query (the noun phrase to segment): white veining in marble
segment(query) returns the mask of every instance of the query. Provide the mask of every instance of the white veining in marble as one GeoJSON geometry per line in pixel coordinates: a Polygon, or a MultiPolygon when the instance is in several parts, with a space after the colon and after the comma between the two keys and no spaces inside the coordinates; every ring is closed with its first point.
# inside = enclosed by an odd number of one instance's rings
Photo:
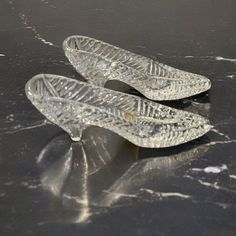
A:
{"type": "Polygon", "coordinates": [[[42,185],[39,183],[37,183],[33,184],[35,183],[30,183],[26,181],[22,181],[21,184],[21,186],[23,186],[29,189],[36,189],[42,185]]]}
{"type": "MultiPolygon", "coordinates": [[[[30,29],[34,34],[35,35],[34,38],[37,39],[43,43],[50,46],[58,47],[58,46],[53,44],[52,42],[48,41],[42,37],[36,29],[36,28],[32,26],[29,24],[29,20],[27,19],[26,15],[20,12],[19,11],[18,15],[22,23],[25,27],[26,29],[30,29]]],[[[10,5],[12,10],[15,10],[14,2],[10,0],[8,2],[10,5]]],[[[41,0],[41,2],[46,2],[45,0],[41,0]]]]}
{"type": "Polygon", "coordinates": [[[121,197],[133,198],[137,198],[137,195],[135,194],[131,194],[119,192],[111,192],[107,190],[105,190],[102,192],[109,194],[111,196],[113,196],[113,199],[119,199],[121,197]]]}
{"type": "Polygon", "coordinates": [[[159,192],[149,189],[145,188],[141,188],[140,191],[145,191],[145,192],[150,194],[159,198],[163,198],[176,197],[186,199],[191,198],[191,196],[189,195],[177,192],[159,192]]]}
{"type": "Polygon", "coordinates": [[[227,135],[214,128],[212,129],[211,130],[211,131],[217,133],[219,135],[224,137],[228,140],[230,140],[230,137],[227,135]]]}
{"type": "MultiPolygon", "coordinates": [[[[155,191],[151,189],[145,188],[141,188],[140,187],[139,192],[133,194],[131,193],[116,192],[112,192],[105,190],[102,192],[109,194],[110,197],[111,195],[113,200],[123,198],[135,198],[140,199],[143,201],[152,201],[161,200],[165,198],[173,198],[188,199],[192,197],[193,196],[177,192],[163,192],[155,191]],[[148,194],[149,194],[150,197],[147,196],[149,195],[144,196],[143,193],[148,194]],[[141,192],[141,196],[140,194],[141,192]]],[[[108,205],[106,206],[110,206],[112,205],[108,205]]]]}
{"type": "Polygon", "coordinates": [[[225,77],[232,79],[236,77],[236,75],[234,74],[230,75],[228,75],[225,77]]]}
{"type": "MultiPolygon", "coordinates": [[[[31,124],[27,125],[24,126],[20,124],[10,127],[4,128],[5,129],[0,129],[0,135],[11,134],[17,133],[23,131],[36,128],[47,125],[48,124],[50,123],[46,120],[40,120],[42,121],[38,121],[31,124]]],[[[9,119],[13,119],[13,116],[7,116],[8,121],[9,119]]]]}
{"type": "Polygon", "coordinates": [[[219,173],[223,171],[228,169],[227,165],[223,164],[222,166],[209,166],[203,169],[204,172],[207,173],[219,173]]]}
{"type": "Polygon", "coordinates": [[[224,141],[213,141],[205,145],[209,146],[213,146],[219,144],[227,144],[236,143],[236,140],[228,140],[224,141]]]}
{"type": "Polygon", "coordinates": [[[19,18],[20,16],[21,21],[25,26],[26,29],[30,29],[34,34],[35,35],[34,38],[39,40],[43,43],[50,46],[53,46],[58,47],[52,43],[53,42],[48,41],[41,36],[34,26],[31,26],[29,23],[29,21],[25,14],[21,13],[19,13],[19,18]]]}
{"type": "Polygon", "coordinates": [[[225,58],[220,56],[217,56],[215,59],[218,61],[226,61],[236,63],[236,59],[229,58],[225,58]]]}
{"type": "Polygon", "coordinates": [[[236,179],[236,175],[229,175],[230,178],[235,179],[236,179]]]}
{"type": "Polygon", "coordinates": [[[220,189],[220,186],[218,186],[217,182],[212,183],[205,181],[204,181],[200,179],[199,178],[198,182],[203,185],[209,187],[215,188],[216,189],[220,189]]]}
{"type": "Polygon", "coordinates": [[[189,58],[204,59],[211,60],[222,61],[226,61],[234,63],[236,63],[236,59],[234,58],[227,58],[220,56],[206,56],[208,55],[204,56],[205,55],[201,56],[195,56],[191,55],[187,55],[183,57],[185,58],[189,58]]]}
{"type": "Polygon", "coordinates": [[[7,115],[6,118],[6,122],[13,122],[14,120],[14,114],[10,113],[12,114],[7,115]]]}
{"type": "Polygon", "coordinates": [[[194,178],[194,177],[187,174],[185,175],[184,176],[184,177],[189,179],[192,180],[196,181],[200,184],[207,187],[217,189],[215,190],[219,190],[227,192],[236,194],[236,191],[225,187],[219,185],[218,182],[211,183],[203,180],[202,179],[194,178]]]}
{"type": "Polygon", "coordinates": [[[216,174],[221,173],[223,171],[228,169],[227,165],[223,164],[222,166],[210,166],[203,168],[193,168],[190,170],[197,172],[213,173],[216,174]]]}

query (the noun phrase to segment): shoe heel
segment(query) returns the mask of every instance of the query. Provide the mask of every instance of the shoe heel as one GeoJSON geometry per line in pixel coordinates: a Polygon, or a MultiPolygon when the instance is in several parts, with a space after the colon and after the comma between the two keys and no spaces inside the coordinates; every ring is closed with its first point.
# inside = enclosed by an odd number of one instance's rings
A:
{"type": "Polygon", "coordinates": [[[86,128],[86,127],[88,127],[83,124],[78,124],[75,126],[69,127],[65,127],[64,129],[70,136],[72,140],[76,142],[81,141],[83,132],[86,128]]]}

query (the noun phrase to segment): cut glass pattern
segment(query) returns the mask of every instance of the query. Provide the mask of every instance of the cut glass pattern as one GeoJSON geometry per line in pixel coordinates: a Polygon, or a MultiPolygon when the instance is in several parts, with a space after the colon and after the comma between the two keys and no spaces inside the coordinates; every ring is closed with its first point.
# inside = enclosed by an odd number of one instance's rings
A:
{"type": "Polygon", "coordinates": [[[103,87],[108,80],[116,80],[124,82],[134,88],[148,98],[154,100],[172,100],[184,98],[198,94],[208,90],[211,86],[210,80],[203,76],[183,71],[163,64],[151,59],[128,51],[95,39],[83,36],[70,36],[64,41],[63,46],[66,55],[71,63],[80,74],[90,82],[103,87]]]}
{"type": "Polygon", "coordinates": [[[32,78],[26,85],[26,94],[35,107],[51,121],[67,131],[73,140],[78,141],[81,139],[82,131],[88,126],[98,126],[113,131],[136,145],[146,147],[166,147],[181,144],[197,138],[209,131],[211,127],[208,120],[199,115],[175,109],[132,95],[126,94],[61,76],[45,74],[40,74],[32,78]]]}

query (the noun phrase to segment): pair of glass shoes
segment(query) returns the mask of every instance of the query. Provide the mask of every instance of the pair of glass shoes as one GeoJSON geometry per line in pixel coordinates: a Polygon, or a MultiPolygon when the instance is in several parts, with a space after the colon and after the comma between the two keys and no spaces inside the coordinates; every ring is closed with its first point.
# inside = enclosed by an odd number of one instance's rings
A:
{"type": "Polygon", "coordinates": [[[140,55],[128,51],[89,37],[81,36],[70,36],[63,43],[63,47],[66,55],[70,62],[75,68],[88,82],[88,83],[57,75],[47,74],[40,74],[35,76],[27,82],[25,89],[27,96],[34,106],[48,119],[59,126],[69,134],[72,140],[77,141],[81,140],[83,130],[90,126],[98,126],[112,131],[123,137],[138,146],[153,148],[175,146],[193,140],[207,133],[211,128],[209,120],[199,115],[165,106],[149,100],[175,100],[195,95],[208,90],[211,85],[210,80],[203,76],[176,69],[140,55]],[[142,94],[148,99],[104,88],[105,83],[110,80],[116,80],[124,82],[134,88],[142,94]]]}

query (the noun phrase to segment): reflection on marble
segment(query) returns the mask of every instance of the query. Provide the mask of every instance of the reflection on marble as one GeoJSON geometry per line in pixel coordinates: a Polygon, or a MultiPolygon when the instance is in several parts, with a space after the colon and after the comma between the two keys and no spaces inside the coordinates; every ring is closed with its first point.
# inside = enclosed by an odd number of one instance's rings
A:
{"type": "Polygon", "coordinates": [[[151,182],[174,175],[176,170],[186,164],[204,155],[207,151],[209,147],[206,143],[192,143],[189,148],[176,154],[139,159],[139,148],[116,135],[110,132],[100,128],[92,127],[86,132],[84,137],[81,142],[72,142],[68,135],[61,135],[53,139],[41,152],[37,159],[37,162],[42,171],[41,178],[42,187],[62,202],[63,207],[73,215],[69,220],[70,222],[77,223],[87,222],[92,214],[100,213],[110,207],[129,204],[131,200],[138,201],[154,201],[161,200],[165,198],[186,199],[192,198],[187,194],[176,192],[157,192],[149,188],[151,182]]]}
{"type": "MultiPolygon", "coordinates": [[[[0,1],[0,37],[2,46],[0,50],[0,99],[1,106],[0,119],[0,207],[1,219],[0,236],[65,236],[112,235],[116,236],[151,235],[198,235],[215,235],[234,236],[236,231],[235,219],[236,215],[236,100],[235,85],[236,81],[235,20],[236,1],[208,1],[142,1],[82,1],[48,0],[43,1],[21,0],[0,1]],[[145,176],[146,181],[134,186],[129,178],[128,183],[119,184],[122,177],[132,165],[148,157],[159,158],[194,148],[194,143],[164,150],[148,149],[140,149],[137,157],[135,147],[121,139],[120,148],[114,158],[96,172],[87,177],[87,214],[85,204],[76,204],[77,192],[82,192],[82,179],[83,172],[73,164],[78,158],[82,162],[80,154],[72,156],[67,163],[69,167],[64,177],[60,176],[61,186],[57,188],[58,194],[54,195],[50,190],[44,190],[40,180],[47,169],[61,171],[52,165],[63,160],[60,144],[36,164],[35,158],[48,143],[61,132],[56,126],[44,123],[44,117],[34,109],[24,95],[24,85],[28,78],[38,73],[55,73],[78,79],[82,79],[66,60],[60,45],[64,38],[74,33],[79,33],[110,42],[128,50],[154,59],[158,58],[166,64],[204,74],[212,80],[212,88],[210,92],[199,96],[165,104],[177,108],[195,112],[206,117],[207,107],[211,109],[209,118],[216,129],[206,134],[210,141],[208,151],[199,158],[185,164],[165,171],[155,170],[152,178],[142,173],[137,176],[145,176]],[[110,191],[123,193],[116,201],[110,191]],[[96,203],[109,205],[109,207],[96,207],[96,203]],[[92,223],[86,224],[70,224],[78,221],[92,223]],[[54,44],[52,47],[41,39],[54,44]],[[66,194],[75,198],[66,198],[66,194]],[[56,8],[50,7],[53,3],[56,8]]],[[[65,136],[60,139],[65,153],[71,145],[65,136]]],[[[107,135],[107,139],[110,143],[116,137],[107,135]]],[[[91,154],[94,150],[91,144],[91,148],[85,150],[91,154]]],[[[58,183],[54,174],[49,179],[58,183]]],[[[111,88],[121,91],[119,87],[113,84],[111,88]]],[[[47,189],[45,180],[43,187],[47,189]]]]}

